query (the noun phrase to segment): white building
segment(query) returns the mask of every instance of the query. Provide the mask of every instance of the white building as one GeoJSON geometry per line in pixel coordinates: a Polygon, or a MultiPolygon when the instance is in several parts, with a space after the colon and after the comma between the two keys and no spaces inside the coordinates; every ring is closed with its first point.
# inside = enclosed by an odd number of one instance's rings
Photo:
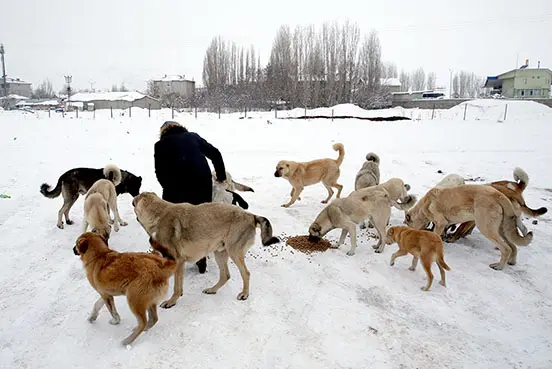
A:
{"type": "Polygon", "coordinates": [[[93,107],[95,109],[107,109],[111,108],[116,109],[126,109],[130,107],[138,107],[148,109],[161,109],[161,104],[159,100],[135,91],[129,91],[127,92],[116,92],[94,93],[78,93],[70,96],[70,106],[74,102],[83,103],[83,110],[88,110],[93,107]]]}
{"type": "Polygon", "coordinates": [[[0,77],[0,95],[3,95],[5,90],[7,95],[18,95],[30,98],[32,93],[31,83],[23,81],[18,78],[14,78],[6,77],[6,84],[7,90],[4,89],[4,81],[2,77],[0,77]]]}
{"type": "Polygon", "coordinates": [[[178,95],[183,98],[190,98],[194,96],[195,90],[195,81],[186,79],[184,75],[164,75],[163,77],[154,79],[151,80],[153,91],[149,92],[156,97],[162,98],[166,96],[173,95],[178,95]]]}

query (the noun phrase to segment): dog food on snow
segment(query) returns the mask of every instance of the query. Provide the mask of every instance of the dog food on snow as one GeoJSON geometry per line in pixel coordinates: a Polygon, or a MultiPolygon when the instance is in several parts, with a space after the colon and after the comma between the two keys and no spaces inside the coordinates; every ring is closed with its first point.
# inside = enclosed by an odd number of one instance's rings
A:
{"type": "Polygon", "coordinates": [[[296,250],[309,254],[313,252],[323,252],[332,247],[328,240],[322,238],[317,242],[312,242],[308,240],[309,236],[305,235],[303,236],[296,236],[287,238],[286,243],[296,250]]]}

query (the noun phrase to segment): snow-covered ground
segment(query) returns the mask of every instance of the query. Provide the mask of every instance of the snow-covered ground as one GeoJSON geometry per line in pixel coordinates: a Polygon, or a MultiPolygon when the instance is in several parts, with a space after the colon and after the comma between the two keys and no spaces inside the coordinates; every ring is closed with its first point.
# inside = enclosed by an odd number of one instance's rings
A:
{"type": "MultiPolygon", "coordinates": [[[[136,324],[123,296],[114,299],[123,321],[117,326],[110,325],[107,310],[102,310],[97,321],[91,325],[86,319],[97,296],[85,278],[81,262],[71,251],[81,226],[83,200],[82,196],[70,212],[76,224],[59,231],[54,224],[62,199],[46,199],[38,192],[42,181],[54,185],[62,172],[77,166],[102,167],[110,161],[144,178],[142,189],[161,193],[153,170],[153,147],[160,124],[171,116],[169,111],[151,112],[134,109],[131,118],[118,112],[112,120],[108,111],[84,112],[78,118],[53,114],[0,111],[0,192],[12,198],[0,198],[0,368],[493,368],[552,368],[552,289],[550,285],[552,226],[550,212],[540,218],[537,225],[524,221],[535,237],[530,246],[519,249],[518,264],[496,272],[487,265],[498,260],[498,250],[477,231],[457,244],[445,244],[445,260],[452,269],[447,274],[447,289],[435,282],[428,293],[420,290],[426,279],[422,268],[409,272],[410,257],[399,258],[393,268],[388,262],[397,245],[387,246],[383,254],[375,254],[371,246],[377,241],[361,231],[356,256],[347,256],[349,241],[339,249],[311,255],[301,254],[282,244],[266,248],[258,241],[245,260],[251,272],[251,294],[246,302],[235,300],[242,284],[236,266],[230,265],[232,279],[214,296],[200,292],[219,278],[214,258],[208,260],[208,273],[199,275],[194,264],[186,266],[184,294],[173,309],[159,309],[159,323],[138,338],[129,351],[119,344],[136,324]]],[[[505,101],[476,101],[469,104],[480,108],[464,121],[462,105],[440,113],[431,121],[431,111],[393,109],[365,114],[412,116],[421,120],[386,122],[350,120],[276,120],[273,113],[247,113],[251,119],[240,119],[240,114],[225,115],[219,120],[217,114],[179,114],[174,118],[197,132],[221,150],[228,169],[236,179],[255,188],[255,193],[242,193],[253,212],[270,218],[277,236],[303,234],[322,207],[326,191],[321,184],[305,188],[301,201],[287,209],[279,207],[289,199],[290,185],[273,174],[276,163],[283,158],[302,161],[323,157],[337,157],[331,143],[343,142],[346,152],[339,183],[344,184],[344,196],[353,190],[354,178],[368,151],[380,154],[382,180],[398,176],[411,185],[413,193],[421,196],[447,173],[455,172],[469,178],[483,177],[485,181],[511,179],[514,166],[522,166],[532,177],[524,196],[531,207],[551,206],[552,110],[536,103],[509,102],[508,118],[501,123],[505,101]]],[[[113,235],[109,246],[119,251],[147,251],[147,236],[135,220],[130,194],[119,196],[119,210],[129,225],[113,235]]],[[[394,209],[391,224],[402,224],[403,214],[394,209]]],[[[336,229],[327,236],[334,243],[340,234],[336,229]]],[[[355,115],[340,105],[339,114],[355,115]]]]}

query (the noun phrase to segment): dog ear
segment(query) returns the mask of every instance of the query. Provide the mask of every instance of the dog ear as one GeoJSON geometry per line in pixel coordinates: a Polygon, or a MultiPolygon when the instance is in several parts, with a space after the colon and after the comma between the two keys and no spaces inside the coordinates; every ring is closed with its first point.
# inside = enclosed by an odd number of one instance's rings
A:
{"type": "Polygon", "coordinates": [[[76,245],[78,250],[81,255],[85,253],[87,251],[88,247],[88,239],[83,237],[82,237],[78,239],[77,240],[77,245],[76,245]]]}

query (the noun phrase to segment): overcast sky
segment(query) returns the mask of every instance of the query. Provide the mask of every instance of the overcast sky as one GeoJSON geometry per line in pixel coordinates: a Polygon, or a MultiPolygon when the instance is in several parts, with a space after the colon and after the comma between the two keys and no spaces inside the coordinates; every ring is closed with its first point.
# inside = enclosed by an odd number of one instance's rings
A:
{"type": "Polygon", "coordinates": [[[56,90],[62,87],[64,74],[72,74],[74,88],[88,88],[93,81],[96,89],[124,82],[129,88],[144,90],[148,79],[162,74],[183,74],[200,82],[204,53],[212,37],[218,35],[245,45],[253,44],[261,52],[263,66],[267,61],[272,41],[280,24],[320,24],[327,20],[343,20],[347,18],[358,23],[363,33],[367,33],[373,28],[379,32],[384,61],[393,61],[400,68],[412,70],[420,66],[437,73],[437,84],[448,86],[449,68],[469,70],[481,75],[495,75],[514,68],[519,53],[518,67],[528,57],[532,68],[540,59],[542,67],[552,68],[552,0],[513,1],[509,0],[358,0],[308,0],[281,0],[270,2],[247,0],[209,0],[205,1],[135,0],[97,0],[89,2],[70,0],[1,0],[0,42],[5,44],[7,74],[33,83],[34,87],[47,77],[52,81],[56,90]]]}

